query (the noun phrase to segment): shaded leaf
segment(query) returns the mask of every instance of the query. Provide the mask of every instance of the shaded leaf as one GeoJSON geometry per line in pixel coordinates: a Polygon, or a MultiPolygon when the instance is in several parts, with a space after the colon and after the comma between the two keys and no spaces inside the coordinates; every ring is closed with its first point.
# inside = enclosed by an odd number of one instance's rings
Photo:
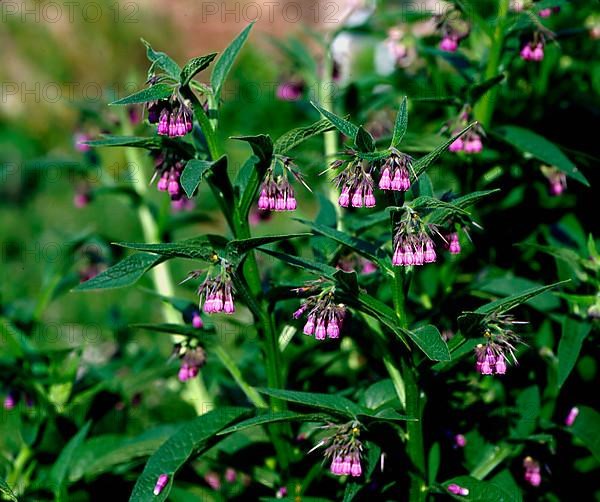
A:
{"type": "Polygon", "coordinates": [[[138,243],[131,243],[125,242],[121,243],[117,243],[117,245],[128,248],[157,254],[168,258],[177,257],[202,260],[203,261],[211,261],[216,251],[224,249],[227,243],[227,239],[218,235],[207,234],[207,235],[172,243],[160,243],[156,244],[138,243]]]}
{"type": "Polygon", "coordinates": [[[156,84],[109,104],[112,105],[123,105],[143,103],[158,100],[162,100],[170,98],[173,93],[174,89],[172,85],[163,83],[158,83],[156,84]]]}
{"type": "Polygon", "coordinates": [[[278,411],[274,412],[270,411],[262,412],[256,416],[239,422],[232,426],[225,429],[218,433],[218,435],[223,435],[235,432],[259,425],[263,425],[280,422],[294,421],[303,422],[321,422],[326,421],[331,418],[327,415],[321,414],[308,414],[295,412],[286,410],[287,411],[278,411]]]}
{"type": "Polygon", "coordinates": [[[165,53],[161,52],[155,51],[147,41],[141,38],[142,43],[146,46],[147,52],[147,58],[153,63],[151,69],[155,66],[157,66],[167,73],[171,77],[174,79],[178,79],[180,74],[181,69],[177,63],[165,53]]]}
{"type": "Polygon", "coordinates": [[[417,345],[431,360],[440,361],[447,361],[451,360],[450,352],[446,343],[443,339],[438,329],[432,325],[428,325],[426,326],[420,327],[412,331],[408,330],[403,330],[403,332],[413,340],[417,345]]]}
{"type": "Polygon", "coordinates": [[[225,162],[227,157],[223,156],[215,161],[211,161],[199,159],[192,159],[188,161],[181,175],[180,182],[185,191],[188,198],[192,197],[194,192],[200,183],[204,175],[216,165],[225,162]]]}
{"type": "Polygon", "coordinates": [[[74,288],[74,291],[87,291],[91,290],[119,288],[131,285],[137,282],[148,270],[162,261],[162,257],[154,254],[140,253],[136,253],[126,258],[98,275],[74,288]]]}
{"type": "Polygon", "coordinates": [[[341,132],[350,139],[355,140],[357,136],[359,128],[355,125],[348,121],[326,110],[317,104],[311,101],[311,104],[323,115],[341,132]]]}
{"type": "Polygon", "coordinates": [[[198,417],[182,427],[172,436],[151,456],[136,483],[130,498],[130,502],[158,501],[162,502],[168,498],[173,481],[173,477],[191,456],[200,454],[223,438],[216,436],[219,431],[241,418],[250,411],[246,408],[221,407],[198,417]],[[157,479],[162,474],[166,474],[169,478],[168,484],[160,494],[155,496],[153,492],[157,479]]]}
{"type": "Polygon", "coordinates": [[[492,132],[495,136],[512,145],[523,153],[529,154],[550,165],[556,167],[570,177],[589,187],[589,182],[570,159],[553,143],[541,136],[527,129],[515,126],[503,126],[492,132]]]}
{"type": "Polygon", "coordinates": [[[469,490],[468,496],[454,495],[446,491],[447,495],[456,500],[460,500],[466,502],[520,502],[521,498],[517,497],[513,491],[502,486],[492,481],[481,481],[469,476],[459,476],[442,483],[447,490],[448,485],[452,484],[456,484],[469,490]]]}
{"type": "Polygon", "coordinates": [[[325,394],[305,392],[277,389],[262,388],[257,390],[260,392],[273,397],[311,407],[331,411],[352,418],[362,414],[369,415],[369,410],[352,402],[344,397],[331,394],[325,394]]]}
{"type": "Polygon", "coordinates": [[[316,261],[294,256],[273,251],[263,248],[257,248],[261,251],[286,263],[319,275],[332,279],[334,274],[339,270],[336,268],[316,261]]]}
{"type": "Polygon", "coordinates": [[[407,98],[405,95],[402,99],[397,116],[396,117],[393,134],[390,147],[397,148],[401,142],[407,130],[408,121],[407,98]]]}
{"type": "Polygon", "coordinates": [[[583,342],[588,335],[591,329],[591,324],[589,323],[565,317],[562,326],[562,335],[558,347],[558,386],[561,387],[569,376],[577,361],[583,342]]]}
{"type": "Polygon", "coordinates": [[[4,498],[13,502],[18,502],[18,500],[13,492],[4,479],[0,478],[0,494],[2,494],[4,498]]]}
{"type": "Polygon", "coordinates": [[[466,96],[467,96],[466,102],[474,104],[485,94],[491,89],[500,83],[505,79],[505,74],[498,74],[498,75],[479,83],[471,85],[467,90],[466,96]]]}
{"type": "Polygon", "coordinates": [[[598,461],[600,461],[600,413],[593,409],[586,406],[579,406],[579,413],[570,429],[574,436],[581,440],[585,447],[589,449],[589,450],[598,461]]]}
{"type": "Polygon", "coordinates": [[[284,134],[278,138],[274,145],[274,153],[279,154],[285,154],[306,140],[312,137],[323,133],[332,130],[334,127],[328,119],[322,119],[310,125],[293,129],[284,134]]]}
{"type": "Polygon", "coordinates": [[[500,314],[508,311],[513,308],[526,302],[534,297],[569,281],[562,281],[553,284],[529,289],[521,293],[515,294],[508,297],[491,302],[477,309],[475,313],[488,315],[495,314],[500,314]]]}
{"type": "Polygon", "coordinates": [[[53,465],[49,473],[48,484],[56,495],[63,494],[68,482],[68,474],[77,449],[81,446],[86,437],[91,425],[91,421],[88,421],[69,441],[64,447],[56,461],[53,465]]]}
{"type": "Polygon", "coordinates": [[[373,152],[375,149],[375,142],[373,138],[370,133],[361,126],[358,128],[355,140],[355,145],[358,150],[362,152],[373,152]]]}
{"type": "Polygon", "coordinates": [[[251,23],[238,35],[222,53],[215,65],[211,75],[210,82],[216,99],[218,100],[220,96],[222,87],[235,60],[237,56],[244,44],[254,23],[251,23]]]}
{"type": "Polygon", "coordinates": [[[211,54],[199,57],[194,58],[187,62],[183,69],[181,71],[180,77],[180,81],[182,86],[187,86],[195,75],[207,68],[217,55],[216,53],[211,53],[211,54]]]}

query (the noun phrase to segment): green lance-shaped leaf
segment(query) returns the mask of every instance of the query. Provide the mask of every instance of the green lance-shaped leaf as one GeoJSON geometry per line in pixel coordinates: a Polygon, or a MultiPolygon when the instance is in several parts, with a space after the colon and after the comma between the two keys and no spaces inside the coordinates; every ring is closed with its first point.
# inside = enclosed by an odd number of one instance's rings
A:
{"type": "Polygon", "coordinates": [[[511,487],[505,487],[502,483],[493,481],[482,481],[470,476],[460,476],[448,480],[443,483],[444,493],[453,499],[465,502],[521,502],[522,499],[517,495],[511,487]],[[451,484],[455,484],[468,490],[468,495],[454,495],[447,491],[447,487],[451,484]]]}
{"type": "Polygon", "coordinates": [[[312,106],[313,106],[323,115],[341,132],[346,136],[350,138],[354,141],[357,136],[359,128],[355,125],[348,121],[338,116],[333,113],[326,110],[317,104],[311,101],[312,106]]]}
{"type": "Polygon", "coordinates": [[[297,233],[295,234],[285,234],[266,236],[235,240],[230,241],[226,246],[226,250],[228,258],[232,263],[239,263],[244,254],[252,250],[268,244],[300,237],[306,237],[312,235],[308,233],[297,233]]]}
{"type": "Polygon", "coordinates": [[[196,189],[202,180],[205,174],[213,169],[213,167],[226,163],[227,159],[224,155],[215,161],[211,161],[200,159],[192,159],[188,161],[181,175],[180,181],[188,198],[191,198],[196,189]]]}
{"type": "Polygon", "coordinates": [[[558,386],[561,387],[568,377],[575,365],[579,356],[583,342],[588,335],[591,329],[591,324],[566,317],[565,318],[562,325],[562,335],[558,347],[558,386]]]}
{"type": "Polygon", "coordinates": [[[355,139],[355,145],[358,150],[362,152],[373,152],[375,149],[375,142],[371,134],[367,131],[361,126],[358,129],[355,139]]]}
{"type": "Polygon", "coordinates": [[[348,247],[357,253],[372,261],[376,262],[383,266],[388,258],[386,254],[378,247],[368,242],[331,227],[306,220],[299,219],[297,220],[309,226],[315,233],[329,238],[348,247]]]}
{"type": "Polygon", "coordinates": [[[426,196],[419,196],[408,204],[414,209],[442,209],[447,212],[459,214],[464,215],[468,215],[467,211],[452,203],[443,201],[434,197],[426,196]]]}
{"type": "Polygon", "coordinates": [[[404,96],[401,102],[398,113],[396,117],[392,139],[390,146],[391,147],[397,148],[401,142],[407,130],[408,120],[407,102],[407,98],[408,97],[404,96]]]}
{"type": "Polygon", "coordinates": [[[157,83],[119,100],[110,103],[110,105],[124,105],[144,103],[152,101],[168,99],[173,93],[174,89],[173,85],[162,83],[157,83]]]}
{"type": "Polygon", "coordinates": [[[173,478],[176,473],[185,463],[191,457],[202,453],[222,439],[215,434],[238,420],[250,411],[246,408],[221,407],[198,417],[182,427],[170,438],[151,456],[136,483],[130,498],[130,502],[162,502],[168,498],[173,482],[173,478]],[[168,478],[168,483],[160,494],[155,496],[153,492],[157,479],[162,474],[166,474],[168,478]]]}
{"type": "Polygon", "coordinates": [[[178,80],[181,70],[178,64],[164,52],[155,51],[148,42],[141,38],[142,43],[146,46],[147,52],[147,58],[152,62],[151,71],[153,70],[154,66],[157,66],[168,74],[172,78],[178,80]]]}
{"type": "Polygon", "coordinates": [[[163,147],[162,138],[157,136],[151,137],[119,136],[104,135],[99,138],[94,140],[86,141],[85,144],[94,147],[133,147],[151,149],[159,149],[163,147]]]}
{"type": "Polygon", "coordinates": [[[274,145],[274,153],[279,154],[285,154],[306,140],[314,136],[334,129],[334,127],[328,119],[322,119],[310,125],[293,129],[278,138],[274,145]]]}
{"type": "Polygon", "coordinates": [[[210,80],[211,85],[216,99],[220,97],[221,91],[228,74],[237,56],[244,44],[254,23],[251,23],[239,34],[223,52],[215,64],[210,80]]]}
{"type": "Polygon", "coordinates": [[[141,323],[139,324],[133,324],[129,325],[130,328],[161,333],[180,335],[201,340],[204,343],[212,343],[217,341],[214,330],[214,326],[210,327],[205,323],[202,329],[194,328],[193,326],[181,324],[161,324],[141,323]]]}
{"type": "Polygon", "coordinates": [[[422,350],[429,359],[436,361],[447,361],[451,360],[450,352],[446,343],[443,339],[438,329],[432,325],[428,325],[412,330],[403,330],[404,333],[413,340],[418,347],[422,350]]]}
{"type": "Polygon", "coordinates": [[[491,131],[494,136],[510,144],[525,154],[529,154],[538,159],[548,164],[557,168],[568,176],[589,187],[589,182],[570,159],[553,143],[541,136],[527,129],[515,126],[504,126],[492,131],[491,131]]]}
{"type": "Polygon", "coordinates": [[[216,53],[212,53],[207,55],[199,57],[194,58],[187,62],[183,69],[181,70],[180,77],[181,86],[187,86],[194,77],[196,75],[208,67],[217,55],[216,53]]]}
{"type": "Polygon", "coordinates": [[[69,471],[77,449],[83,444],[92,422],[87,422],[69,441],[62,450],[58,458],[51,468],[48,478],[48,483],[51,488],[58,499],[62,499],[68,482],[68,477],[69,471]]]}
{"type": "Polygon", "coordinates": [[[310,407],[329,411],[352,419],[358,415],[368,415],[372,412],[366,408],[356,404],[344,397],[336,395],[305,392],[278,389],[265,388],[257,390],[262,393],[276,398],[310,407]]]}
{"type": "Polygon", "coordinates": [[[286,254],[281,253],[264,248],[257,248],[262,252],[271,256],[283,262],[314,274],[321,275],[332,280],[334,275],[339,270],[335,268],[323,263],[312,260],[286,254]]]}
{"type": "Polygon", "coordinates": [[[218,235],[209,234],[173,243],[159,243],[155,244],[139,243],[133,243],[123,242],[116,245],[128,248],[151,253],[155,253],[154,258],[157,255],[168,258],[180,257],[205,261],[211,261],[216,251],[224,249],[227,243],[227,239],[218,235]]]}
{"type": "Polygon", "coordinates": [[[482,306],[475,311],[475,313],[488,315],[500,314],[504,313],[512,309],[545,292],[569,281],[567,280],[544,286],[532,288],[518,294],[512,295],[508,297],[494,301],[482,306]]]}
{"type": "Polygon", "coordinates": [[[218,433],[218,435],[224,435],[236,432],[260,425],[264,425],[281,422],[323,422],[331,419],[330,415],[319,413],[309,414],[296,412],[287,410],[285,411],[260,411],[256,416],[239,422],[232,426],[225,429],[218,433]]]}
{"type": "Polygon", "coordinates": [[[162,261],[163,257],[153,254],[141,253],[137,253],[128,257],[91,279],[74,288],[74,291],[85,291],[103,289],[111,289],[123,287],[131,285],[135,283],[150,269],[162,261]]]}
{"type": "Polygon", "coordinates": [[[573,424],[570,429],[574,436],[581,440],[584,444],[598,461],[600,461],[600,413],[593,409],[586,406],[578,406],[579,412],[573,424]]]}
{"type": "Polygon", "coordinates": [[[18,502],[18,500],[15,495],[14,493],[4,479],[0,478],[0,493],[6,500],[10,500],[12,502],[18,502]]]}
{"type": "Polygon", "coordinates": [[[447,151],[449,146],[458,138],[474,126],[477,123],[472,123],[466,127],[457,134],[439,146],[431,152],[413,163],[413,170],[417,178],[434,162],[444,153],[447,151]]]}

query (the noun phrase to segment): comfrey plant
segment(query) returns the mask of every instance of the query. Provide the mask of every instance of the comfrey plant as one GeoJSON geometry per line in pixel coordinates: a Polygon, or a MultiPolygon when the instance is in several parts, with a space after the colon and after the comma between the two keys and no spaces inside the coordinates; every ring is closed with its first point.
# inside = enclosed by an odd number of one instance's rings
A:
{"type": "Polygon", "coordinates": [[[576,361],[580,351],[593,350],[600,307],[600,262],[595,241],[567,218],[549,226],[540,222],[571,204],[570,195],[589,181],[560,148],[531,130],[521,110],[530,81],[550,75],[556,48],[541,23],[559,23],[562,12],[546,17],[547,2],[511,12],[505,0],[494,14],[488,4],[468,13],[458,1],[451,12],[420,27],[422,13],[408,27],[397,13],[376,13],[363,24],[394,53],[396,73],[381,79],[356,68],[357,79],[338,93],[308,95],[311,88],[330,89],[337,65],[345,75],[355,74],[329,50],[338,32],[325,35],[319,57],[301,51],[306,44],[281,45],[289,52],[301,89],[275,91],[276,107],[290,107],[305,119],[274,139],[265,132],[226,138],[229,130],[245,130],[246,107],[227,110],[222,88],[252,28],[247,26],[222,53],[191,58],[184,66],[145,43],[150,66],[143,89],[112,104],[144,110],[144,122],[132,124],[124,110],[114,132],[85,142],[88,147],[124,147],[129,164],[142,167],[161,193],[146,188],[147,184],[87,186],[80,212],[91,210],[107,193],[130,198],[144,235],[138,242],[122,242],[85,275],[78,291],[141,285],[134,292],[160,304],[160,309],[142,308],[143,321],[134,323],[126,314],[107,316],[116,335],[102,364],[92,365],[96,352],[80,351],[81,364],[65,364],[39,340],[26,344],[20,330],[31,330],[52,298],[70,287],[52,276],[32,317],[26,320],[22,305],[3,307],[2,314],[11,317],[5,345],[15,360],[0,388],[6,413],[18,414],[27,431],[7,477],[9,489],[23,485],[24,500],[49,490],[55,499],[78,498],[85,481],[93,478],[115,490],[132,490],[131,501],[280,498],[338,500],[432,500],[443,497],[464,500],[519,500],[523,493],[553,500],[552,480],[576,478],[597,467],[600,415],[590,407],[589,393],[561,393],[562,387],[595,380],[593,357],[576,361]],[[32,462],[32,450],[58,437],[62,451],[51,468],[48,454],[32,462]],[[27,396],[51,409],[36,423],[21,410],[27,396]],[[544,58],[537,66],[520,62],[524,41],[534,55],[541,40],[544,58]],[[413,83],[427,91],[430,79],[444,85],[435,95],[415,96],[413,83]],[[577,460],[556,469],[555,443],[577,460]],[[147,344],[126,341],[134,329],[151,333],[147,344]],[[45,422],[66,410],[75,427],[45,422]],[[97,424],[86,422],[99,408],[104,412],[97,424]],[[69,439],[55,432],[77,430],[69,439]],[[127,434],[114,425],[127,423],[127,434]],[[35,384],[22,376],[36,374],[35,384]]]}

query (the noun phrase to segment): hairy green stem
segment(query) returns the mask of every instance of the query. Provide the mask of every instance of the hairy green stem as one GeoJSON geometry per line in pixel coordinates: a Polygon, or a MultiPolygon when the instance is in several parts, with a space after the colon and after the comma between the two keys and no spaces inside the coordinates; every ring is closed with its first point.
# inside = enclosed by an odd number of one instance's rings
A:
{"type": "Polygon", "coordinates": [[[235,381],[250,401],[258,408],[267,408],[267,404],[259,393],[251,386],[244,379],[239,368],[224,348],[219,345],[215,345],[212,350],[219,358],[221,362],[227,369],[235,381]]]}
{"type": "MultiPolygon", "coordinates": [[[[402,397],[402,387],[398,388],[401,380],[403,385],[406,414],[412,418],[416,418],[416,421],[408,421],[406,425],[407,429],[407,454],[415,472],[411,477],[409,500],[413,502],[425,501],[427,489],[425,479],[425,456],[423,436],[423,426],[422,421],[424,401],[418,385],[418,373],[411,359],[410,354],[404,354],[401,361],[401,371],[402,379],[396,383],[398,371],[394,366],[393,371],[388,370],[396,388],[398,395],[402,397]]],[[[402,268],[395,267],[393,294],[394,306],[400,328],[408,329],[408,322],[406,312],[404,281],[404,273],[402,268]]]]}
{"type": "MultiPolygon", "coordinates": [[[[499,3],[495,31],[491,40],[491,44],[488,55],[488,62],[484,74],[484,81],[489,79],[498,74],[500,62],[504,41],[507,18],[510,0],[500,0],[499,3]]],[[[479,121],[485,130],[489,128],[493,114],[497,99],[498,88],[495,86],[486,93],[478,102],[474,108],[474,113],[475,119],[479,121]]]]}

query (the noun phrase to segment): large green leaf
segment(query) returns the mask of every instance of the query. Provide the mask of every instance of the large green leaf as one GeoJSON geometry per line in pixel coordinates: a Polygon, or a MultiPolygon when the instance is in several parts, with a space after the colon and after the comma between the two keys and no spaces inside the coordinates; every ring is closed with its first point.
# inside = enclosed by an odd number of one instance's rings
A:
{"type": "Polygon", "coordinates": [[[142,43],[146,46],[148,59],[153,63],[151,67],[157,66],[167,73],[170,77],[174,79],[178,79],[180,74],[181,69],[175,61],[163,52],[159,52],[154,50],[148,42],[141,38],[142,43]]]}
{"type": "Polygon", "coordinates": [[[192,159],[188,161],[181,175],[180,182],[188,197],[191,198],[194,192],[200,183],[205,174],[216,166],[227,162],[226,156],[222,156],[217,161],[211,161],[199,159],[192,159]]]}
{"type": "Polygon", "coordinates": [[[174,89],[172,85],[164,83],[158,83],[119,100],[110,103],[110,105],[124,105],[144,103],[152,101],[168,99],[173,93],[174,89]]]}
{"type": "Polygon", "coordinates": [[[562,335],[558,347],[558,386],[561,387],[569,376],[577,361],[584,340],[588,335],[591,329],[591,324],[589,323],[565,317],[562,327],[562,335]]]}
{"type": "Polygon", "coordinates": [[[328,119],[322,119],[310,125],[293,129],[284,134],[278,138],[274,145],[274,153],[279,154],[285,154],[309,138],[322,133],[332,130],[334,127],[328,119]]]}
{"type": "Polygon", "coordinates": [[[441,224],[449,217],[458,212],[462,211],[466,208],[477,203],[490,195],[500,191],[500,189],[496,189],[492,190],[473,192],[464,196],[452,200],[450,208],[442,208],[436,209],[427,217],[427,221],[432,224],[441,224]]]}
{"type": "Polygon", "coordinates": [[[447,361],[451,360],[450,352],[446,343],[443,339],[438,329],[432,325],[428,325],[416,329],[412,331],[408,330],[403,330],[403,332],[413,340],[417,345],[431,360],[438,361],[447,361]]]}
{"type": "Polygon", "coordinates": [[[550,165],[556,167],[570,177],[589,187],[589,182],[570,159],[553,143],[541,136],[527,129],[516,126],[503,126],[492,132],[499,138],[512,145],[525,154],[529,154],[550,165]]]}
{"type": "Polygon", "coordinates": [[[84,144],[95,147],[134,147],[152,149],[158,149],[162,148],[162,138],[157,136],[148,137],[122,136],[104,135],[97,139],[88,141],[84,144]]]}
{"type": "Polygon", "coordinates": [[[218,433],[218,435],[223,435],[236,432],[260,425],[265,425],[273,423],[293,421],[302,422],[323,422],[328,420],[331,416],[321,413],[311,414],[301,413],[287,410],[285,411],[269,411],[261,412],[256,416],[239,422],[232,426],[225,429],[218,433]]]}
{"type": "Polygon", "coordinates": [[[586,406],[579,406],[579,413],[574,423],[570,428],[571,433],[583,442],[584,446],[588,448],[595,458],[600,462],[600,413],[586,406]]]}
{"type": "Polygon", "coordinates": [[[167,499],[173,482],[173,477],[189,458],[202,453],[223,438],[215,435],[220,431],[238,420],[250,411],[246,408],[221,407],[198,417],[183,427],[169,439],[151,456],[136,483],[130,498],[131,502],[157,501],[161,502],[167,499]],[[160,494],[155,496],[153,492],[157,479],[162,474],[166,474],[169,478],[168,484],[160,494]]]}
{"type": "Polygon", "coordinates": [[[197,74],[207,68],[217,55],[216,53],[212,53],[207,55],[199,57],[194,58],[187,62],[180,74],[180,81],[182,86],[187,86],[194,77],[197,74]]]}
{"type": "Polygon", "coordinates": [[[333,279],[333,275],[339,270],[335,268],[323,263],[291,255],[281,253],[264,248],[257,248],[261,251],[288,264],[325,277],[333,279]]]}
{"type": "Polygon", "coordinates": [[[398,113],[396,117],[393,134],[390,146],[397,148],[401,142],[407,130],[408,121],[407,98],[408,97],[404,96],[401,102],[398,113]]]}
{"type": "Polygon", "coordinates": [[[111,434],[93,437],[87,441],[77,449],[77,454],[73,460],[69,474],[69,481],[73,483],[84,477],[88,480],[96,477],[106,472],[110,472],[117,466],[125,464],[142,457],[147,457],[152,454],[173,434],[178,430],[179,425],[167,425],[145,431],[137,436],[131,437],[111,434]]]}
{"type": "Polygon", "coordinates": [[[302,219],[297,220],[309,226],[315,233],[329,238],[349,248],[370,260],[380,263],[384,262],[388,257],[380,248],[374,245],[369,242],[353,236],[329,226],[323,225],[302,219]]]}
{"type": "Polygon", "coordinates": [[[162,261],[162,257],[154,254],[140,253],[136,253],[126,258],[98,275],[74,288],[75,291],[85,291],[101,289],[110,289],[123,287],[131,285],[137,282],[148,270],[162,261]]]}
{"type": "Polygon", "coordinates": [[[223,85],[232,66],[237,56],[244,44],[254,23],[251,23],[239,34],[223,52],[215,64],[210,80],[213,91],[216,98],[219,99],[223,85]]]}
{"type": "Polygon", "coordinates": [[[336,413],[351,418],[361,415],[369,415],[370,411],[362,406],[358,405],[344,397],[332,394],[325,394],[276,389],[264,388],[258,390],[260,392],[276,398],[295,403],[336,413]]]}
{"type": "Polygon", "coordinates": [[[148,331],[171,334],[180,335],[201,340],[204,344],[212,343],[218,341],[214,333],[214,329],[210,329],[207,325],[207,320],[201,330],[190,325],[178,324],[159,324],[143,323],[131,324],[128,326],[132,329],[140,329],[148,331]]]}
{"type": "Polygon", "coordinates": [[[513,490],[508,488],[497,482],[491,481],[481,481],[469,476],[459,476],[446,481],[442,484],[446,488],[451,484],[456,484],[461,487],[468,489],[469,493],[465,496],[461,495],[454,495],[447,491],[446,494],[456,500],[460,500],[466,502],[520,502],[521,498],[515,494],[513,490]]]}
{"type": "Polygon", "coordinates": [[[269,135],[260,134],[262,135],[250,136],[234,136],[231,138],[249,143],[254,153],[260,160],[262,162],[270,164],[273,154],[273,143],[269,135]]]}
{"type": "Polygon", "coordinates": [[[229,258],[234,262],[237,260],[247,252],[265,245],[277,242],[284,240],[288,240],[300,237],[306,237],[312,235],[307,233],[297,233],[295,234],[286,234],[265,236],[234,240],[230,241],[227,245],[226,248],[229,258]]]}
{"type": "Polygon", "coordinates": [[[172,243],[159,243],[155,244],[139,243],[128,243],[130,242],[117,243],[119,246],[157,254],[169,258],[177,257],[201,260],[210,262],[216,251],[224,249],[227,243],[227,239],[219,235],[206,234],[202,236],[172,243]]]}
{"type": "Polygon", "coordinates": [[[375,149],[375,143],[374,139],[369,132],[365,130],[361,125],[357,131],[355,141],[355,145],[357,149],[361,152],[373,152],[375,149]]]}
{"type": "Polygon", "coordinates": [[[439,146],[434,150],[428,154],[421,158],[417,160],[413,163],[413,169],[415,174],[417,178],[434,162],[444,153],[448,150],[449,146],[458,138],[463,134],[473,127],[475,124],[474,122],[466,127],[461,131],[457,134],[439,146]]]}
{"type": "Polygon", "coordinates": [[[71,465],[74,460],[76,451],[83,443],[91,426],[91,422],[87,422],[69,441],[65,446],[49,472],[48,483],[57,498],[62,499],[68,482],[68,476],[71,465]]]}
{"type": "Polygon", "coordinates": [[[4,479],[0,478],[0,493],[6,500],[10,500],[12,502],[18,502],[18,500],[15,495],[14,493],[4,479]]]}
{"type": "Polygon", "coordinates": [[[359,128],[355,125],[348,121],[323,108],[317,104],[311,101],[311,104],[323,115],[341,132],[346,136],[354,141],[357,136],[359,128]]]}
{"type": "Polygon", "coordinates": [[[569,281],[562,281],[553,284],[529,289],[521,293],[515,294],[505,298],[494,301],[482,306],[475,311],[475,313],[488,315],[504,313],[516,307],[545,292],[569,281]]]}

